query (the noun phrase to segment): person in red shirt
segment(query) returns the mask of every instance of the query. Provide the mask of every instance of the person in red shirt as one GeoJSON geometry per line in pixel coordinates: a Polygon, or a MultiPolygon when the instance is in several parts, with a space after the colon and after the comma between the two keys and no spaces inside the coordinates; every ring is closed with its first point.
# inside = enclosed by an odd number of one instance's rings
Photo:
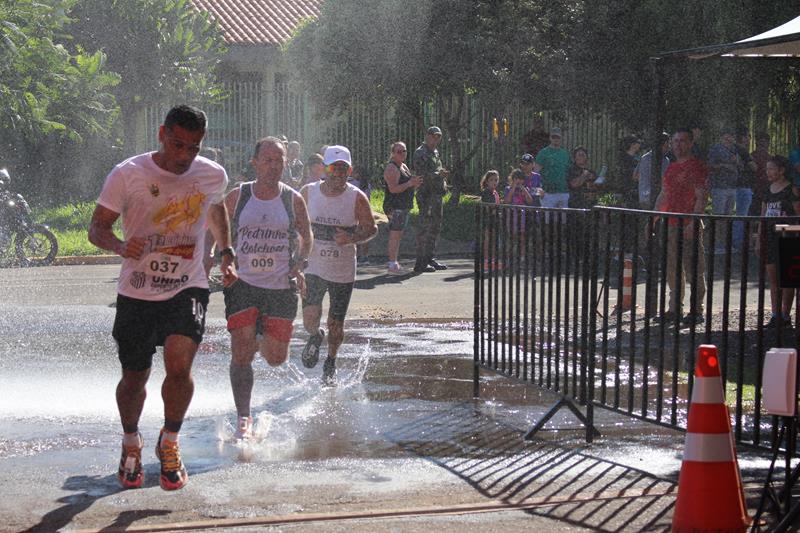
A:
{"type": "MultiPolygon", "coordinates": [[[[662,319],[675,321],[681,318],[686,277],[692,286],[690,311],[683,319],[684,325],[703,323],[703,300],[705,293],[705,253],[701,226],[696,243],[694,226],[696,218],[667,218],[668,237],[667,282],[670,289],[669,310],[662,319]],[[677,277],[678,233],[683,230],[683,245],[681,274],[677,277]],[[695,246],[697,251],[697,277],[692,270],[692,262],[695,246]]],[[[692,155],[693,138],[690,130],[681,128],[674,133],[671,140],[671,148],[676,160],[669,165],[663,178],[662,189],[656,201],[655,209],[662,212],[703,214],[707,203],[708,187],[708,169],[706,164],[692,155]]]]}

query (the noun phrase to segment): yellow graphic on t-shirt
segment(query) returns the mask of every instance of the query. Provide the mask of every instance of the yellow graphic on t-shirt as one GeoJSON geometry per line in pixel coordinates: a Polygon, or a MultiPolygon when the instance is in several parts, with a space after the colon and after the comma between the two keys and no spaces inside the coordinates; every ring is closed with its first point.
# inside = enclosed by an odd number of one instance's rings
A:
{"type": "Polygon", "coordinates": [[[193,225],[200,219],[202,212],[202,208],[206,195],[197,190],[197,184],[194,184],[191,192],[187,193],[181,200],[172,195],[167,204],[154,215],[153,222],[157,224],[163,224],[165,234],[177,232],[180,227],[189,228],[193,225]]]}

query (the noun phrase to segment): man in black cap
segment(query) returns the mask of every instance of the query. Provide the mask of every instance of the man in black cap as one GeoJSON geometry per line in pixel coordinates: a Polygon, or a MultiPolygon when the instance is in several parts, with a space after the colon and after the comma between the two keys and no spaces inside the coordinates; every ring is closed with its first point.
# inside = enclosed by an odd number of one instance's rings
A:
{"type": "Polygon", "coordinates": [[[417,190],[416,195],[419,211],[416,239],[416,260],[414,272],[421,273],[447,269],[447,267],[435,260],[433,256],[436,244],[441,228],[443,216],[443,197],[446,191],[446,178],[450,173],[443,167],[437,147],[442,137],[442,130],[436,126],[432,126],[427,129],[424,143],[415,150],[413,158],[413,168],[416,175],[422,176],[423,180],[422,184],[417,190]]]}

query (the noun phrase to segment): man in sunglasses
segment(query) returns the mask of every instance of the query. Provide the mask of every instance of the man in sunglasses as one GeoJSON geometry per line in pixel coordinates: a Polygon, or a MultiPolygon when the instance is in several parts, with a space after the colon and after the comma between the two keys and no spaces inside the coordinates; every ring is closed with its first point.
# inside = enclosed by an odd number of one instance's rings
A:
{"type": "Polygon", "coordinates": [[[227,216],[223,198],[227,183],[226,171],[219,164],[198,155],[206,129],[206,114],[186,104],[171,108],[158,132],[160,150],[135,156],[117,165],[106,178],[89,229],[89,241],[124,258],[119,278],[113,336],[117,343],[123,374],[115,392],[124,434],[118,479],[123,488],[140,488],[144,478],[141,460],[143,442],[138,426],[146,395],[146,387],[156,346],[162,346],[166,376],[161,388],[164,405],[164,422],[156,446],[156,455],[160,462],[160,487],[165,490],[181,489],[187,482],[188,476],[179,452],[178,435],[193,394],[192,362],[203,336],[210,288],[203,264],[206,226],[210,229],[220,249],[223,284],[227,286],[236,280],[227,216]],[[121,215],[123,239],[116,236],[111,226],[121,215]]]}
{"type": "Polygon", "coordinates": [[[369,201],[361,190],[346,181],[352,170],[351,153],[345,146],[326,146],[323,158],[327,177],[324,181],[308,184],[300,191],[306,202],[314,236],[313,246],[305,271],[306,293],[303,299],[303,323],[310,336],[302,354],[303,364],[308,368],[316,367],[319,357],[319,350],[325,334],[320,325],[322,310],[321,304],[325,293],[329,293],[328,332],[328,352],[323,368],[323,384],[331,385],[335,384],[336,357],[344,336],[343,326],[356,278],[356,245],[369,241],[377,234],[377,228],[369,201]]]}

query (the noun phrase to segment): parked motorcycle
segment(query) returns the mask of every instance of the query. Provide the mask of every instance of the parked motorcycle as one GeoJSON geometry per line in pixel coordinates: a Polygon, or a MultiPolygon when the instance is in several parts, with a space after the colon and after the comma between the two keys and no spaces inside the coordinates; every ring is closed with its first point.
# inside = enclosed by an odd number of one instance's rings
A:
{"type": "Polygon", "coordinates": [[[12,247],[20,266],[43,266],[51,264],[58,253],[58,245],[56,237],[47,226],[35,223],[32,218],[30,207],[22,195],[13,193],[10,189],[11,178],[8,170],[3,167],[0,171],[0,257],[6,257],[11,255],[12,247]]]}

